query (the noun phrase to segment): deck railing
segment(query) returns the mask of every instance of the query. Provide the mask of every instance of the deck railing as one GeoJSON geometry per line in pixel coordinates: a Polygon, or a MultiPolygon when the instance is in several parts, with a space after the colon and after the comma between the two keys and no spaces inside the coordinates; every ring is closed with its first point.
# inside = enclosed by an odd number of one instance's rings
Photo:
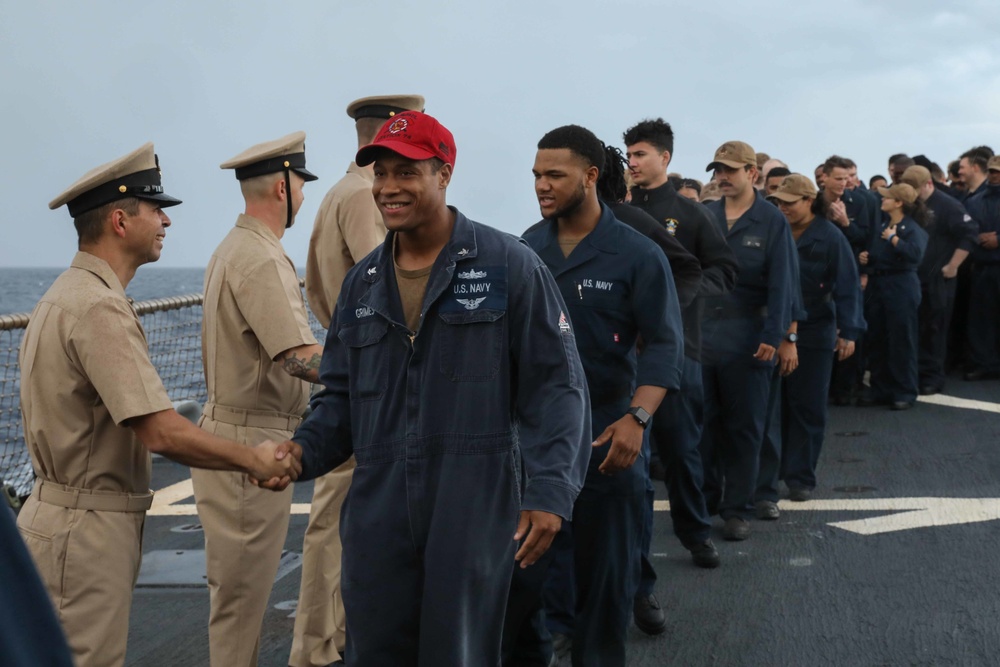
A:
{"type": "MultiPolygon", "coordinates": [[[[192,400],[204,405],[207,395],[202,364],[201,343],[202,294],[191,294],[150,300],[133,304],[147,334],[151,359],[158,371],[171,399],[175,401],[192,400]]],[[[18,350],[31,314],[0,315],[0,481],[13,488],[17,495],[23,496],[30,492],[34,477],[24,439],[20,409],[20,379],[18,361],[18,350]]],[[[325,338],[326,332],[310,312],[310,326],[321,343],[325,338]]]]}

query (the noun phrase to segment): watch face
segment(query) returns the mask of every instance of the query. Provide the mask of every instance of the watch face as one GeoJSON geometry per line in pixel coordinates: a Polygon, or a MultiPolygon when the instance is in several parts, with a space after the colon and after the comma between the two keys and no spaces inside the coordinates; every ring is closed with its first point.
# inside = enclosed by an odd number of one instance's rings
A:
{"type": "Polygon", "coordinates": [[[641,425],[645,426],[648,422],[650,418],[650,414],[642,407],[631,407],[628,411],[641,425]]]}

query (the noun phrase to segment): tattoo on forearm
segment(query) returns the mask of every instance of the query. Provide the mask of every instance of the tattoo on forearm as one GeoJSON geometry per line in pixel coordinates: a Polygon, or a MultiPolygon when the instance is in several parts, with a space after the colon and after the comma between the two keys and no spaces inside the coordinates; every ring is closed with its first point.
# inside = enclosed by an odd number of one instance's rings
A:
{"type": "Polygon", "coordinates": [[[283,369],[288,373],[293,376],[304,379],[308,379],[316,375],[320,366],[321,358],[321,354],[313,354],[312,358],[308,360],[291,353],[283,359],[282,364],[283,369]]]}

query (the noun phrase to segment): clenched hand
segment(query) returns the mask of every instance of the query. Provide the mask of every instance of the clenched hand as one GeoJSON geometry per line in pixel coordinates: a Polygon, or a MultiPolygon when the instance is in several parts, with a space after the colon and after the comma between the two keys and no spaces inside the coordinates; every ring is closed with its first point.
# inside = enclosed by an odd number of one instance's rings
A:
{"type": "Polygon", "coordinates": [[[253,451],[257,464],[254,468],[250,477],[251,482],[263,488],[276,491],[284,490],[291,482],[296,480],[302,471],[301,461],[302,451],[300,446],[290,440],[279,444],[272,441],[265,441],[254,447],[253,451]]]}
{"type": "Polygon", "coordinates": [[[521,512],[518,526],[513,539],[517,541],[525,539],[514,559],[520,563],[521,568],[525,568],[535,563],[549,548],[555,536],[560,531],[562,518],[557,515],[538,510],[526,510],[521,512]]]}
{"type": "Polygon", "coordinates": [[[855,351],[855,341],[848,340],[838,337],[834,349],[836,353],[838,361],[843,361],[853,355],[855,351]]]}
{"type": "Polygon", "coordinates": [[[643,429],[631,415],[626,415],[607,427],[601,435],[592,444],[593,448],[600,447],[610,441],[611,445],[606,457],[599,467],[601,474],[610,475],[626,469],[633,465],[641,452],[643,437],[643,429]]]}

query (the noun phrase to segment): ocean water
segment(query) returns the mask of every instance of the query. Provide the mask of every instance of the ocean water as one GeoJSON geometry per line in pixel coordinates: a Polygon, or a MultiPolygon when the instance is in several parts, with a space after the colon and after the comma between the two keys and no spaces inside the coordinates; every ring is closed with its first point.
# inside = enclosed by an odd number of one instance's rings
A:
{"type": "MultiPolygon", "coordinates": [[[[201,306],[142,316],[150,346],[150,354],[173,400],[189,399],[205,401],[205,387],[201,369],[200,328],[201,306]]],[[[33,482],[33,473],[24,443],[19,406],[20,379],[17,364],[17,357],[22,331],[16,330],[0,331],[0,481],[12,485],[21,496],[27,494],[33,482]]],[[[64,268],[0,268],[0,315],[31,312],[39,299],[62,272],[64,268]]],[[[198,293],[202,293],[204,268],[166,268],[145,266],[140,267],[125,292],[136,301],[198,293]]],[[[324,332],[314,321],[314,330],[321,341],[324,332]]]]}
{"type": "MultiPolygon", "coordinates": [[[[61,268],[0,268],[0,314],[29,313],[51,284],[65,269],[61,268]]],[[[204,268],[169,268],[145,266],[139,268],[126,290],[127,294],[137,301],[202,292],[204,268]]]]}

